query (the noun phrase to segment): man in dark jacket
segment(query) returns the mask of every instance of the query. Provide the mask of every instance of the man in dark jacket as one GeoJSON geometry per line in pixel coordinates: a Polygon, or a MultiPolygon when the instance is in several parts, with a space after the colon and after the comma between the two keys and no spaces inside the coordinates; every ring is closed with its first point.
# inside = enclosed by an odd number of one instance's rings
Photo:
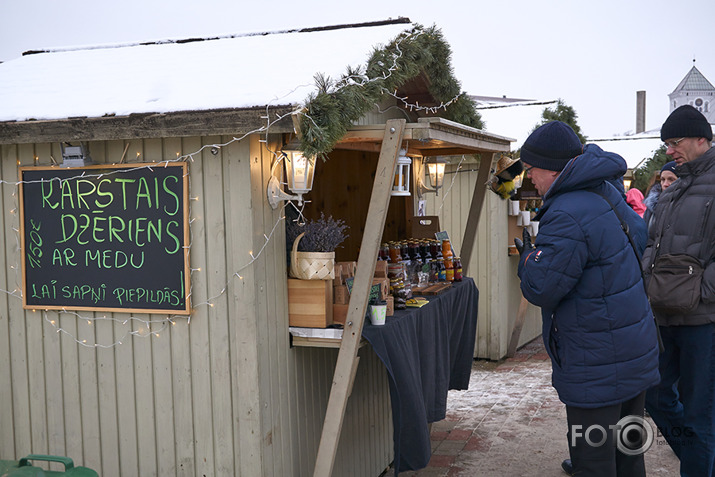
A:
{"type": "Polygon", "coordinates": [[[715,475],[715,191],[715,151],[712,147],[712,128],[704,116],[692,106],[686,105],[678,108],[671,113],[661,128],[661,138],[667,146],[666,152],[678,164],[675,170],[678,180],[660,194],[649,233],[648,244],[642,260],[647,283],[651,280],[652,268],[659,257],[668,254],[685,254],[696,258],[704,271],[700,288],[700,298],[692,311],[674,314],[656,306],[656,296],[650,296],[662,336],[665,351],[660,356],[661,384],[647,393],[646,408],[680,460],[682,476],[701,477],[715,475]]]}
{"type": "Polygon", "coordinates": [[[565,471],[581,476],[645,476],[643,453],[649,443],[624,437],[618,431],[637,421],[640,437],[646,437],[642,419],[646,389],[658,383],[658,344],[655,324],[644,289],[636,253],[621,225],[620,214],[641,251],[645,244],[645,222],[624,202],[622,182],[619,190],[612,184],[621,179],[627,168],[625,161],[618,155],[606,152],[595,145],[582,146],[572,129],[564,123],[555,120],[535,130],[521,148],[521,159],[544,204],[536,218],[540,222],[539,233],[533,247],[526,232],[518,269],[523,297],[542,309],[543,337],[553,368],[552,381],[567,412],[570,459],[561,464],[565,471]]]}

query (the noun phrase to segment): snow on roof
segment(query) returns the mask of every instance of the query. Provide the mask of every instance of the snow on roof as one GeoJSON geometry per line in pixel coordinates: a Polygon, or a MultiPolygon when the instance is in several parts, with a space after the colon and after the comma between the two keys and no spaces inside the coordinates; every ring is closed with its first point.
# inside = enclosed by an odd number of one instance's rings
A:
{"type": "Polygon", "coordinates": [[[258,34],[236,35],[200,41],[120,45],[58,50],[27,55],[0,64],[0,121],[22,121],[30,119],[63,119],[77,117],[125,116],[134,113],[156,113],[301,104],[316,90],[314,78],[318,72],[335,79],[347,72],[347,67],[365,65],[374,48],[388,43],[404,30],[410,28],[409,19],[393,23],[379,22],[343,28],[329,27],[258,34]]]}

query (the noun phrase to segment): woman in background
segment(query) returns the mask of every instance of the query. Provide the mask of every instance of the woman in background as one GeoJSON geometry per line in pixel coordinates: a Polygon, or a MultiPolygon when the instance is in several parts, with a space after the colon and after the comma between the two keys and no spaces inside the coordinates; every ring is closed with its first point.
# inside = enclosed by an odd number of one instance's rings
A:
{"type": "Polygon", "coordinates": [[[675,161],[672,161],[665,164],[660,171],[660,177],[658,182],[655,182],[647,193],[646,198],[643,200],[646,210],[643,217],[647,225],[650,226],[650,222],[661,192],[668,188],[678,177],[675,172],[675,168],[677,165],[675,161]]]}

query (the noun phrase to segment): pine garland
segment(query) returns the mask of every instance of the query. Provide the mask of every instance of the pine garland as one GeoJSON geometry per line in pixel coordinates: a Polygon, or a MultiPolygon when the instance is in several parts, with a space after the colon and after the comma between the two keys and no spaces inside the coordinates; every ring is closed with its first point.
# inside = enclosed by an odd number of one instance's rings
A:
{"type": "Polygon", "coordinates": [[[451,50],[440,31],[434,27],[426,28],[416,24],[412,29],[404,31],[383,48],[375,48],[366,67],[349,68],[346,74],[336,81],[319,74],[315,77],[317,92],[310,95],[304,109],[305,116],[301,122],[302,145],[307,155],[315,155],[325,159],[334,146],[347,132],[354,122],[363,116],[389,92],[395,92],[408,81],[425,71],[430,79],[429,92],[438,101],[445,103],[452,101],[442,112],[442,117],[469,126],[481,129],[483,124],[472,99],[461,91],[461,86],[454,76],[451,66],[451,50]]]}

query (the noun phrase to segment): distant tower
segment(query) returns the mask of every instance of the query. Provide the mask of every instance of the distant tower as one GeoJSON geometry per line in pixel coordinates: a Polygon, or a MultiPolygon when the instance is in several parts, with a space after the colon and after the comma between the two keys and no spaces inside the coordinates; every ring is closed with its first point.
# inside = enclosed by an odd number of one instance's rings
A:
{"type": "Polygon", "coordinates": [[[646,91],[637,91],[637,97],[636,120],[636,135],[645,131],[645,125],[646,95],[646,91]]]}
{"type": "Polygon", "coordinates": [[[715,124],[715,88],[694,65],[691,69],[675,89],[669,96],[670,104],[670,112],[682,105],[689,104],[699,110],[708,120],[711,124],[715,124]]]}

